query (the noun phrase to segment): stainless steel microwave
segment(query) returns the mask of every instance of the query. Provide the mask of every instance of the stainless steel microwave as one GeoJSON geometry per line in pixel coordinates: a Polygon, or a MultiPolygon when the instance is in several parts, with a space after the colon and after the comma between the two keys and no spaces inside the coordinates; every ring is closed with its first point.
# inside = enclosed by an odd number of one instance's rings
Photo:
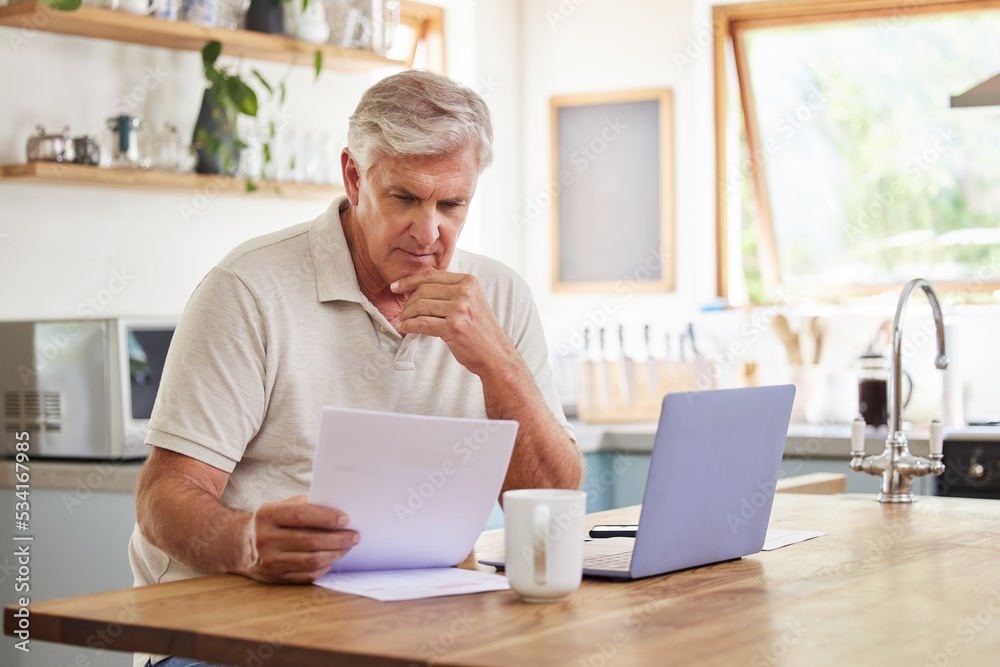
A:
{"type": "Polygon", "coordinates": [[[166,355],[176,325],[173,321],[117,318],[80,320],[0,322],[0,391],[3,401],[3,428],[0,434],[0,456],[14,456],[17,433],[29,433],[32,458],[87,459],[141,459],[148,454],[144,442],[166,355]]]}

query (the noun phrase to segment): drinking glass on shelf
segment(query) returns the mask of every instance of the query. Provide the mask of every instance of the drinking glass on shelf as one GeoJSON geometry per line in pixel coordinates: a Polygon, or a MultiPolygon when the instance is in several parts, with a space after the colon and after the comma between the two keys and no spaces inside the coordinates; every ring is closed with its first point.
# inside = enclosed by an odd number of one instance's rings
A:
{"type": "Polygon", "coordinates": [[[327,19],[331,29],[330,42],[338,46],[348,48],[371,49],[373,34],[373,23],[371,17],[371,3],[367,0],[324,0],[327,19]]]}
{"type": "Polygon", "coordinates": [[[296,180],[307,183],[317,183],[318,179],[320,150],[317,144],[317,137],[312,131],[305,131],[300,133],[301,139],[299,146],[296,180]]]}
{"type": "Polygon", "coordinates": [[[150,163],[151,168],[164,171],[178,173],[190,171],[194,166],[196,160],[192,152],[191,147],[177,132],[176,128],[168,125],[163,132],[154,133],[150,140],[150,163]]]}
{"type": "Polygon", "coordinates": [[[182,0],[181,17],[184,21],[190,22],[208,27],[215,27],[218,15],[218,0],[182,0]]]}
{"type": "Polygon", "coordinates": [[[216,0],[217,4],[216,27],[225,28],[231,30],[235,30],[239,28],[249,6],[251,0],[216,0]]]}
{"type": "Polygon", "coordinates": [[[274,149],[271,157],[276,161],[276,178],[280,181],[294,181],[294,172],[296,164],[297,150],[296,142],[297,134],[294,128],[285,126],[277,129],[274,140],[274,149]]]}
{"type": "MultiPolygon", "coordinates": [[[[164,20],[175,21],[179,18],[181,6],[181,0],[156,0],[154,3],[153,16],[164,20]]],[[[112,0],[117,3],[119,0],[112,0]]]]}
{"type": "Polygon", "coordinates": [[[246,145],[240,152],[238,167],[238,176],[253,181],[259,180],[262,176],[263,158],[262,144],[264,136],[258,128],[254,119],[241,115],[237,119],[237,131],[240,138],[246,145]]]}

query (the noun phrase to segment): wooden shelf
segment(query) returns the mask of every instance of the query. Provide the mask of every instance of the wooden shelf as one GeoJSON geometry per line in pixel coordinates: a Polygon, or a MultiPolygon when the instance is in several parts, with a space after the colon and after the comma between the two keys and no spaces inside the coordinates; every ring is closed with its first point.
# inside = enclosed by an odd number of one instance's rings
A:
{"type": "Polygon", "coordinates": [[[257,60],[313,66],[315,51],[323,51],[323,69],[346,71],[362,71],[385,66],[406,66],[403,62],[388,59],[365,50],[340,48],[329,44],[314,44],[282,36],[248,31],[206,27],[183,21],[170,21],[148,16],[139,16],[119,11],[84,6],[69,12],[55,10],[47,5],[36,2],[19,2],[0,7],[0,25],[19,28],[181,50],[200,51],[208,41],[221,42],[223,54],[257,60]]]}
{"type": "Polygon", "coordinates": [[[251,193],[246,193],[246,181],[240,178],[218,175],[205,175],[193,173],[176,173],[137,169],[114,169],[83,165],[46,162],[35,162],[24,164],[0,166],[0,183],[25,183],[67,186],[96,187],[166,192],[183,192],[208,195],[222,194],[323,200],[330,201],[344,193],[344,189],[338,186],[288,182],[263,181],[255,183],[259,189],[251,193]]]}

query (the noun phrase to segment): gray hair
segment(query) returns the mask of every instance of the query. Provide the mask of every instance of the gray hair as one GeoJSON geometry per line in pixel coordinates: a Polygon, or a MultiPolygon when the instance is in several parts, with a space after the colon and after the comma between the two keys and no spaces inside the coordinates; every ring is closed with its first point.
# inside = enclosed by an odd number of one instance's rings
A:
{"type": "Polygon", "coordinates": [[[352,157],[363,171],[367,170],[379,155],[391,157],[448,156],[472,146],[476,149],[480,174],[492,163],[493,153],[492,145],[493,133],[489,109],[480,95],[442,75],[427,71],[410,70],[389,77],[375,84],[365,92],[349,121],[348,148],[352,157]]]}

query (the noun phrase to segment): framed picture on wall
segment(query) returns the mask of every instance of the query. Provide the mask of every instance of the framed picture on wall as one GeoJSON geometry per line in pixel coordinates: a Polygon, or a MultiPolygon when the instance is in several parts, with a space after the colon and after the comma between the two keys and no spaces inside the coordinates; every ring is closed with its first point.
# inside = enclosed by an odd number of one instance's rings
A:
{"type": "Polygon", "coordinates": [[[559,292],[653,292],[674,290],[674,228],[673,107],[671,90],[665,89],[553,97],[551,102],[552,176],[554,199],[552,208],[553,290],[559,292]]]}

